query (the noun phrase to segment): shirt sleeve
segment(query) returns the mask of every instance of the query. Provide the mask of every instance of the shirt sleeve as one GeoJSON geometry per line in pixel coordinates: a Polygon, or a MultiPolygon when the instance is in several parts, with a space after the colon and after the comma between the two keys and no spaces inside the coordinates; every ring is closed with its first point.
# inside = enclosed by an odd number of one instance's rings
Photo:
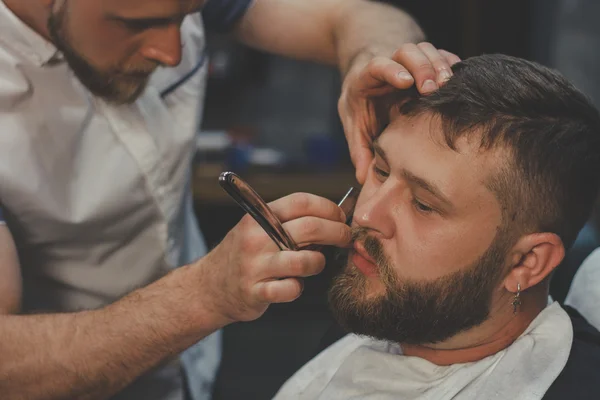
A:
{"type": "Polygon", "coordinates": [[[233,29],[235,25],[246,12],[253,0],[208,0],[202,10],[202,15],[204,24],[207,29],[218,32],[227,32],[233,29]]]}
{"type": "Polygon", "coordinates": [[[0,205],[0,225],[5,224],[5,221],[2,208],[0,205]]]}

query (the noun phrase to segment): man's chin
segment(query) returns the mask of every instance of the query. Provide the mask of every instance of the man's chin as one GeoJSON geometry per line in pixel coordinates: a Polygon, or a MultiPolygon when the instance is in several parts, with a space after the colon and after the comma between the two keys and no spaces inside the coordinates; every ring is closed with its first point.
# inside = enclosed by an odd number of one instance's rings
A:
{"type": "Polygon", "coordinates": [[[129,77],[125,79],[114,80],[105,87],[97,90],[93,90],[93,87],[88,87],[92,93],[109,103],[117,105],[130,104],[134,103],[143,93],[145,91],[149,78],[133,78],[129,77]]]}
{"type": "Polygon", "coordinates": [[[357,297],[357,301],[368,301],[385,296],[387,290],[386,287],[378,275],[366,275],[361,272],[360,269],[351,262],[348,262],[348,264],[345,268],[345,272],[351,277],[348,281],[348,283],[352,288],[354,293],[357,297]]]}

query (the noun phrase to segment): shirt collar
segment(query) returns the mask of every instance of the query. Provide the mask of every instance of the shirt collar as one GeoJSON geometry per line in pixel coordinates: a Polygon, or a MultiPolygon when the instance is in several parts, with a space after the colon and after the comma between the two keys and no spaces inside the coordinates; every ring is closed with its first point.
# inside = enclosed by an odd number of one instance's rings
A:
{"type": "Polygon", "coordinates": [[[0,42],[3,47],[10,49],[31,62],[39,66],[44,66],[50,63],[54,63],[62,59],[62,55],[58,49],[50,42],[44,38],[28,26],[15,15],[6,5],[2,0],[0,0],[0,31],[3,33],[0,36],[0,42]]]}

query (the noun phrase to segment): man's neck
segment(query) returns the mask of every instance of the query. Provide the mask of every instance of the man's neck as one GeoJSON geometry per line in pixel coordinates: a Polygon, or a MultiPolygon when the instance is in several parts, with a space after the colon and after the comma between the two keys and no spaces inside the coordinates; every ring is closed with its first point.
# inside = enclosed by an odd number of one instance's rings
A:
{"type": "Polygon", "coordinates": [[[425,359],[437,365],[449,365],[461,363],[474,362],[495,354],[511,345],[527,328],[547,304],[547,295],[544,301],[539,300],[539,296],[533,294],[525,299],[520,309],[514,314],[510,308],[510,301],[498,303],[504,306],[504,310],[491,310],[492,317],[482,324],[465,332],[458,334],[450,339],[441,343],[435,344],[420,345],[402,344],[403,354],[407,356],[413,356],[425,359]]]}
{"type": "Polygon", "coordinates": [[[50,15],[50,9],[43,4],[40,0],[0,0],[24,23],[37,33],[49,41],[51,41],[47,26],[47,22],[50,15]]]}

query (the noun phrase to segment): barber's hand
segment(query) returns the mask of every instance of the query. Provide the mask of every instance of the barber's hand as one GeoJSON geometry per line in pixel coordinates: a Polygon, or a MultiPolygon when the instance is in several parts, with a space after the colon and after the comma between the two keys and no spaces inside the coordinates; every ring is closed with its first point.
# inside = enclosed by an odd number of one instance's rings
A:
{"type": "Polygon", "coordinates": [[[364,183],[368,167],[372,159],[370,148],[370,143],[378,128],[374,110],[373,99],[397,89],[408,89],[415,83],[420,93],[426,94],[436,90],[452,75],[451,65],[461,60],[455,55],[443,50],[439,50],[429,43],[424,42],[418,44],[406,44],[402,46],[393,54],[391,58],[383,57],[358,56],[350,67],[343,83],[341,96],[338,103],[338,109],[349,146],[352,160],[356,168],[356,177],[360,184],[364,183]]]}
{"type": "MultiPolygon", "coordinates": [[[[303,285],[301,278],[315,275],[321,272],[325,265],[325,256],[320,252],[304,250],[298,251],[280,251],[271,239],[250,216],[246,215],[228,234],[216,248],[200,261],[201,265],[204,285],[201,290],[206,291],[208,300],[217,313],[225,318],[225,322],[246,321],[258,318],[265,312],[269,304],[294,301],[302,293],[303,285]]],[[[334,245],[343,248],[349,244],[351,237],[350,229],[345,223],[346,217],[343,212],[335,203],[314,195],[299,193],[291,195],[270,203],[270,207],[280,220],[288,233],[300,248],[309,244],[334,245]]]]}

